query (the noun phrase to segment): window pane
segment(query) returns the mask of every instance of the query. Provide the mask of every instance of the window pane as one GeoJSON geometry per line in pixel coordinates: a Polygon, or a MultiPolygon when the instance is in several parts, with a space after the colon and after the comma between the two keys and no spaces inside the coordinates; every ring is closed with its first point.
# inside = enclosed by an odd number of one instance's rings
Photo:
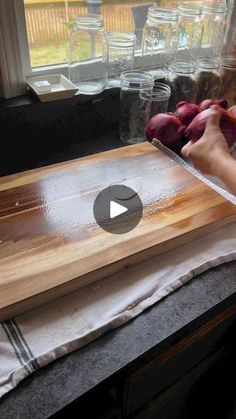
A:
{"type": "Polygon", "coordinates": [[[153,4],[157,4],[161,6],[176,7],[176,0],[159,0],[154,2],[145,0],[105,0],[101,1],[101,5],[91,4],[92,0],[88,5],[86,1],[67,1],[53,0],[49,1],[43,0],[24,0],[31,64],[34,67],[57,64],[67,62],[68,37],[71,24],[75,15],[85,13],[98,13],[103,15],[105,30],[110,31],[134,31],[138,38],[137,49],[140,45],[143,25],[146,19],[147,12],[147,8],[153,4]]]}

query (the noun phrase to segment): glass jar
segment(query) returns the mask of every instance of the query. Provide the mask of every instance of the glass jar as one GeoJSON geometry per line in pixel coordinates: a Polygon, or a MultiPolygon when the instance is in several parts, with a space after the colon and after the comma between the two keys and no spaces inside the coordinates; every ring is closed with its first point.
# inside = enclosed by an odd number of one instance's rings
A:
{"type": "Polygon", "coordinates": [[[169,99],[171,94],[171,90],[168,85],[164,83],[156,82],[154,85],[152,92],[141,92],[140,96],[141,100],[142,118],[142,122],[144,126],[146,132],[147,125],[152,117],[159,113],[165,113],[168,111],[168,107],[169,99]]]}
{"type": "Polygon", "coordinates": [[[150,95],[152,91],[154,83],[154,79],[152,75],[146,72],[136,70],[138,71],[126,71],[121,73],[120,108],[120,120],[119,125],[120,137],[123,142],[130,144],[139,143],[145,141],[145,111],[142,100],[142,95],[146,94],[150,95]]]}
{"type": "Polygon", "coordinates": [[[179,102],[184,101],[195,102],[197,93],[197,89],[196,70],[195,62],[191,60],[189,61],[180,61],[176,60],[178,61],[174,61],[171,67],[169,75],[169,84],[171,88],[171,96],[169,102],[169,111],[174,111],[176,108],[176,106],[179,102]]]}
{"type": "Polygon", "coordinates": [[[169,67],[174,58],[177,51],[179,31],[178,20],[178,14],[176,10],[172,9],[164,9],[153,6],[148,9],[148,13],[147,20],[143,28],[142,47],[142,69],[148,71],[153,75],[155,79],[163,79],[166,75],[169,67]]]}
{"type": "Polygon", "coordinates": [[[105,49],[104,47],[107,72],[107,78],[108,86],[119,87],[120,85],[120,74],[124,71],[133,70],[134,60],[134,54],[136,42],[136,38],[135,34],[128,32],[107,32],[104,36],[105,49]]]}
{"type": "Polygon", "coordinates": [[[85,15],[79,15],[75,17],[73,27],[70,34],[69,45],[69,54],[68,72],[69,78],[78,88],[78,92],[89,95],[99,93],[104,90],[106,83],[106,71],[104,59],[103,44],[103,34],[104,32],[103,17],[95,14],[89,14],[85,15]]]}
{"type": "Polygon", "coordinates": [[[222,81],[221,97],[228,100],[229,107],[235,105],[236,103],[236,58],[231,56],[221,57],[221,63],[220,70],[222,81]]]}
{"type": "Polygon", "coordinates": [[[224,42],[224,36],[226,32],[226,18],[227,10],[225,2],[215,2],[211,3],[202,3],[202,16],[203,32],[201,45],[200,56],[203,58],[216,58],[220,55],[223,48],[224,42]]]}
{"type": "Polygon", "coordinates": [[[197,5],[190,1],[186,1],[178,3],[179,23],[179,38],[178,49],[176,59],[186,60],[187,59],[194,59],[198,56],[202,38],[203,26],[201,15],[201,6],[199,3],[197,5]]]}
{"type": "Polygon", "coordinates": [[[219,99],[221,92],[221,80],[219,60],[215,59],[201,59],[198,61],[197,76],[197,87],[198,91],[197,96],[197,102],[201,101],[208,98],[213,99],[219,99]]]}

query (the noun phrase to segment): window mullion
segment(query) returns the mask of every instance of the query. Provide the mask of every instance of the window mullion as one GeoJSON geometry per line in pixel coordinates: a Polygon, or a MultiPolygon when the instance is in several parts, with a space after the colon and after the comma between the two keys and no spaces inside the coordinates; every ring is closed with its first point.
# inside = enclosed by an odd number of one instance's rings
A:
{"type": "Polygon", "coordinates": [[[2,91],[5,98],[11,97],[24,94],[25,90],[25,73],[30,69],[29,54],[27,43],[27,36],[24,12],[24,5],[23,0],[4,0],[4,2],[0,2],[0,51],[1,61],[0,61],[2,84],[2,91]]]}
{"type": "Polygon", "coordinates": [[[31,75],[32,69],[31,71],[30,55],[29,50],[28,37],[26,23],[25,11],[24,0],[14,0],[15,13],[16,19],[16,23],[18,34],[20,52],[22,65],[24,76],[28,76],[31,75]]]}

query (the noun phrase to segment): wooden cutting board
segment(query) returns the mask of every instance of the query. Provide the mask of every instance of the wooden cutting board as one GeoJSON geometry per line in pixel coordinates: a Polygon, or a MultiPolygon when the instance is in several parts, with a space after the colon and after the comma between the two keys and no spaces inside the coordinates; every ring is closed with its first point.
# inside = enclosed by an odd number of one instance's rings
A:
{"type": "Polygon", "coordinates": [[[226,224],[236,220],[236,206],[230,203],[148,142],[130,146],[55,165],[0,178],[0,320],[7,318],[30,309],[92,283],[104,277],[187,242],[191,241],[226,224]],[[97,225],[93,215],[93,204],[98,192],[113,184],[129,186],[138,193],[143,203],[143,218],[135,229],[125,234],[112,234],[103,230],[97,225]]]}

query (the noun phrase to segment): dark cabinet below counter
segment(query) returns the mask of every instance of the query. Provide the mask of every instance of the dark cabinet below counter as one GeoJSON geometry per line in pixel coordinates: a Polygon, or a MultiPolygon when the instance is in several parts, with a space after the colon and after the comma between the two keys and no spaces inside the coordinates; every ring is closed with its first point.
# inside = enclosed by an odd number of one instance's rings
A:
{"type": "Polygon", "coordinates": [[[214,309],[211,316],[206,322],[203,316],[195,329],[191,331],[188,325],[181,332],[171,337],[171,341],[162,343],[161,345],[142,356],[122,374],[98,387],[68,407],[52,417],[53,419],[76,418],[80,415],[83,419],[191,419],[205,418],[220,419],[226,419],[233,410],[233,405],[236,400],[236,389],[230,384],[235,381],[236,371],[236,347],[235,343],[236,327],[236,304],[233,298],[228,306],[219,313],[214,309]]]}

